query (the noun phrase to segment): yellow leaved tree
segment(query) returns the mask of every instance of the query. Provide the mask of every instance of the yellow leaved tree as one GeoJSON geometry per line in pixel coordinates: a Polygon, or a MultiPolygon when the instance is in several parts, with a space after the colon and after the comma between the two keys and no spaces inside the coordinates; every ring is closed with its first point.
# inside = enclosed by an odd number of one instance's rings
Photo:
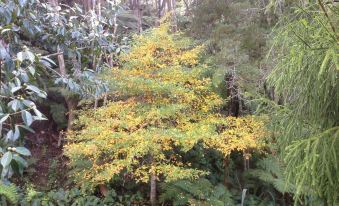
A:
{"type": "MultiPolygon", "coordinates": [[[[208,73],[209,67],[200,62],[200,55],[203,50],[201,46],[193,47],[190,41],[179,34],[170,34],[168,26],[164,25],[134,38],[134,45],[129,52],[121,57],[122,64],[121,68],[114,68],[104,77],[110,82],[114,92],[114,101],[105,106],[95,110],[82,111],[75,125],[75,130],[68,133],[68,143],[65,147],[65,154],[69,157],[74,176],[79,183],[86,183],[94,186],[106,183],[115,176],[127,174],[137,181],[150,183],[150,201],[153,206],[156,200],[155,194],[157,181],[173,181],[181,179],[194,179],[209,173],[191,167],[190,163],[182,161],[182,155],[188,151],[199,141],[206,141],[206,145],[216,148],[222,152],[238,149],[243,150],[248,147],[259,148],[259,144],[255,143],[261,134],[254,136],[240,134],[240,138],[230,135],[231,130],[218,131],[219,125],[227,125],[228,120],[238,122],[238,119],[225,119],[219,112],[224,102],[222,98],[215,93],[208,73]],[[233,145],[226,149],[228,143],[233,145]]],[[[242,132],[256,132],[257,129],[249,131],[246,127],[242,132]]],[[[255,120],[245,122],[251,124],[256,124],[255,120]]],[[[240,127],[244,124],[240,120],[240,127]]]]}
{"type": "Polygon", "coordinates": [[[249,169],[249,159],[251,155],[251,151],[254,150],[260,151],[265,145],[264,142],[264,138],[267,134],[264,123],[265,119],[262,117],[257,117],[249,115],[244,117],[234,117],[230,116],[225,118],[223,122],[218,125],[219,129],[219,133],[217,136],[213,136],[204,140],[207,147],[215,149],[219,151],[224,157],[224,165],[225,169],[224,180],[224,185],[227,186],[228,184],[228,162],[231,152],[237,151],[242,152],[244,159],[244,168],[245,170],[249,169]]]}

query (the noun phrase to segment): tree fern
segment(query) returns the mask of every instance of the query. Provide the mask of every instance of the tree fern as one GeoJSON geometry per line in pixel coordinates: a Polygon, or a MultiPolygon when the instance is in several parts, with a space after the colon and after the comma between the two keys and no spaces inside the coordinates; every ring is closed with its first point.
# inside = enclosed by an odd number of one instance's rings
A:
{"type": "Polygon", "coordinates": [[[281,162],[275,157],[274,156],[270,156],[268,157],[263,159],[259,161],[258,165],[258,169],[253,169],[249,171],[249,174],[261,180],[262,181],[271,185],[278,191],[282,193],[292,193],[294,190],[294,186],[286,181],[286,179],[284,175],[284,169],[285,169],[281,162]]]}
{"type": "Polygon", "coordinates": [[[182,205],[212,205],[217,206],[234,205],[230,192],[222,185],[213,186],[207,179],[202,178],[194,181],[194,182],[186,180],[182,180],[174,182],[161,184],[164,191],[160,197],[160,201],[163,202],[169,201],[173,201],[173,205],[177,206],[182,205]]]}

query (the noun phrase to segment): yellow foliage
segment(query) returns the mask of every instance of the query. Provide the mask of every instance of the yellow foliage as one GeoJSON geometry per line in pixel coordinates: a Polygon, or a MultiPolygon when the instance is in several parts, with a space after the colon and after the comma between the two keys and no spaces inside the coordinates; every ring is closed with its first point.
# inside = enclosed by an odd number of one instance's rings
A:
{"type": "Polygon", "coordinates": [[[113,176],[126,172],[130,173],[136,181],[148,182],[150,174],[164,177],[166,181],[187,178],[196,178],[207,173],[193,168],[189,165],[180,161],[180,155],[175,151],[187,152],[199,141],[204,141],[208,147],[212,147],[227,155],[234,150],[245,151],[252,149],[258,149],[263,145],[259,143],[264,133],[262,129],[263,123],[250,116],[242,118],[223,117],[223,115],[217,113],[224,101],[212,89],[211,79],[205,75],[208,68],[199,62],[199,56],[203,49],[202,45],[190,49],[191,42],[179,35],[169,34],[166,25],[152,30],[145,35],[136,36],[131,51],[121,57],[123,64],[123,68],[113,68],[111,73],[105,76],[115,90],[117,99],[122,99],[122,101],[111,102],[106,106],[93,111],[82,111],[76,124],[79,129],[68,133],[68,143],[65,147],[65,153],[70,159],[70,164],[74,169],[74,175],[80,182],[90,182],[94,186],[111,180],[113,176]],[[220,125],[225,125],[226,129],[219,130],[220,125]]]}
{"type": "Polygon", "coordinates": [[[262,119],[258,119],[258,117],[252,116],[238,117],[240,118],[228,116],[225,120],[225,122],[222,126],[224,127],[218,136],[206,139],[205,143],[208,147],[216,149],[222,153],[225,157],[229,155],[232,151],[239,151],[244,153],[248,153],[252,150],[259,150],[263,148],[264,144],[263,138],[268,134],[265,130],[264,122],[262,119]]]}

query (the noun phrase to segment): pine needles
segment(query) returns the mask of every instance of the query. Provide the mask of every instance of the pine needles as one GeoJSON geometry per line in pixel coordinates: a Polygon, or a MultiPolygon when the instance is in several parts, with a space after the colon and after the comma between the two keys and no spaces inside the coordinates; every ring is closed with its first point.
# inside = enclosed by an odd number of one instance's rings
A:
{"type": "MultiPolygon", "coordinates": [[[[322,199],[330,205],[336,205],[338,201],[339,182],[338,163],[339,156],[336,151],[339,147],[338,132],[339,95],[338,73],[338,43],[331,27],[328,16],[324,15],[319,9],[318,5],[312,5],[306,8],[298,8],[292,21],[284,24],[281,29],[277,31],[274,48],[279,49],[277,59],[278,64],[269,78],[271,85],[275,87],[276,93],[284,99],[284,104],[286,108],[277,124],[277,133],[283,156],[287,165],[286,169],[288,180],[296,183],[296,198],[300,199],[301,195],[311,195],[322,199]]],[[[334,4],[326,4],[327,9],[332,12],[337,9],[334,4]]],[[[339,19],[338,12],[327,13],[334,19],[339,19]]]]}

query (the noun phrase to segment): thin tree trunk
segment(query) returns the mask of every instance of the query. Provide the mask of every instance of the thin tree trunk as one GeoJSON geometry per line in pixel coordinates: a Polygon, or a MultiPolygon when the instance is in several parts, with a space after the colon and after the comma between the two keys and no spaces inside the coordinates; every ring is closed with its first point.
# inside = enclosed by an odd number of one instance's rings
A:
{"type": "Polygon", "coordinates": [[[95,109],[97,109],[98,105],[98,101],[99,101],[98,97],[95,97],[94,108],[95,109]]]}
{"type": "Polygon", "coordinates": [[[176,0],[172,0],[172,9],[171,13],[172,19],[172,30],[173,32],[177,32],[177,22],[176,7],[176,0]]]}
{"type": "Polygon", "coordinates": [[[171,12],[172,10],[172,0],[167,0],[167,12],[171,12]]]}
{"type": "Polygon", "coordinates": [[[243,157],[244,161],[244,171],[245,171],[249,170],[249,166],[250,154],[248,153],[244,153],[243,157]]]}
{"type": "Polygon", "coordinates": [[[57,48],[58,58],[59,70],[60,74],[62,77],[66,77],[67,74],[66,71],[64,59],[63,52],[60,48],[59,44],[57,47],[57,48]]]}
{"type": "MultiPolygon", "coordinates": [[[[155,0],[154,5],[155,3],[155,12],[156,10],[158,14],[159,5],[158,7],[159,3],[158,5],[158,0],[155,0]]],[[[152,3],[153,3],[153,2],[152,1],[152,3]]]]}
{"type": "Polygon", "coordinates": [[[158,17],[156,21],[156,26],[160,26],[161,12],[162,8],[162,4],[161,0],[156,0],[156,3],[157,7],[156,5],[157,17],[158,17]]]}
{"type": "MultiPolygon", "coordinates": [[[[74,111],[76,107],[76,103],[69,97],[65,97],[66,104],[68,109],[68,117],[67,130],[71,130],[74,117],[74,111]]],[[[59,68],[59,72],[62,77],[67,77],[67,73],[65,65],[64,55],[62,50],[58,44],[57,49],[58,56],[57,56],[59,68]]],[[[58,0],[51,0],[49,1],[53,6],[57,6],[58,4],[58,0]]],[[[62,136],[60,136],[61,137],[59,140],[61,144],[62,139],[61,141],[62,136]]]]}
{"type": "Polygon", "coordinates": [[[92,8],[95,13],[96,10],[96,0],[92,0],[92,8]]]}
{"type": "Polygon", "coordinates": [[[190,15],[190,10],[189,5],[187,1],[188,0],[183,0],[183,1],[185,5],[185,15],[188,16],[190,15]]]}
{"type": "Polygon", "coordinates": [[[137,17],[137,24],[138,32],[141,33],[142,31],[142,11],[140,1],[142,0],[136,0],[136,9],[135,7],[136,12],[135,10],[137,17]]]}
{"type": "Polygon", "coordinates": [[[102,196],[106,197],[109,191],[106,185],[102,184],[101,185],[100,183],[99,188],[101,195],[104,195],[102,196]]]}
{"type": "Polygon", "coordinates": [[[157,178],[155,174],[153,173],[152,172],[150,179],[150,202],[151,206],[156,206],[157,202],[156,204],[156,180],[157,178]]]}
{"type": "Polygon", "coordinates": [[[97,13],[100,19],[101,19],[101,0],[98,0],[98,2],[97,13]]]}
{"type": "Polygon", "coordinates": [[[48,0],[48,1],[51,5],[55,7],[58,6],[58,0],[48,0]]]}
{"type": "Polygon", "coordinates": [[[223,162],[224,166],[224,186],[227,187],[229,182],[228,183],[229,173],[228,167],[229,165],[229,158],[227,157],[225,157],[223,162]]]}
{"type": "MultiPolygon", "coordinates": [[[[3,49],[4,47],[6,51],[8,48],[8,46],[4,40],[0,37],[0,45],[1,45],[3,49]]],[[[4,63],[0,58],[0,91],[1,89],[2,83],[1,85],[2,77],[2,64],[4,63]]]]}
{"type": "MultiPolygon", "coordinates": [[[[74,100],[73,101],[71,97],[67,97],[66,95],[65,100],[67,105],[68,111],[68,119],[67,130],[71,130],[72,126],[72,124],[74,117],[74,111],[76,107],[76,104],[74,100]]],[[[67,71],[66,71],[64,58],[63,51],[61,50],[59,45],[57,46],[58,58],[59,70],[60,74],[62,77],[66,77],[67,75],[67,71]]]]}
{"type": "Polygon", "coordinates": [[[107,92],[105,92],[104,97],[103,105],[106,105],[107,103],[107,92]]]}
{"type": "Polygon", "coordinates": [[[160,19],[164,16],[163,15],[167,2],[167,0],[159,0],[158,3],[158,19],[160,23],[160,19]]]}
{"type": "Polygon", "coordinates": [[[68,117],[67,130],[71,130],[72,128],[72,123],[75,117],[74,110],[75,112],[76,106],[76,102],[70,98],[67,97],[65,98],[68,110],[68,117]]]}
{"type": "Polygon", "coordinates": [[[83,0],[83,3],[85,11],[88,12],[90,10],[91,10],[92,5],[91,7],[92,1],[93,0],[83,0]]]}

